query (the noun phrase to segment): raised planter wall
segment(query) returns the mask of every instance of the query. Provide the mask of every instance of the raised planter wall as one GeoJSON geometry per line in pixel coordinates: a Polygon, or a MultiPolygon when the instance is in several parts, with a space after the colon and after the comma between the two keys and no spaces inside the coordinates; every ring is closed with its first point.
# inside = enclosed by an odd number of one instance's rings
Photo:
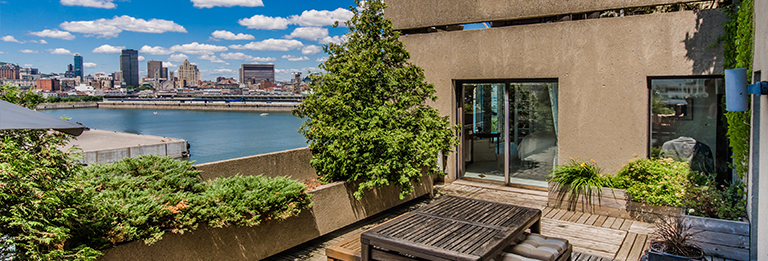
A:
{"type": "Polygon", "coordinates": [[[310,164],[312,156],[311,151],[307,147],[277,152],[244,157],[233,159],[194,165],[196,169],[201,171],[201,175],[204,180],[210,180],[219,177],[230,177],[239,174],[247,176],[263,175],[267,177],[289,176],[295,180],[302,181],[318,177],[315,170],[310,164]]]}
{"type": "MultiPolygon", "coordinates": [[[[649,222],[655,221],[659,215],[674,216],[681,216],[683,212],[682,208],[676,207],[656,206],[644,203],[634,202],[631,201],[631,196],[622,189],[602,188],[602,196],[600,197],[597,192],[593,192],[591,201],[595,205],[588,205],[584,197],[580,196],[577,202],[574,210],[581,212],[642,221],[649,222]]],[[[553,208],[568,209],[568,203],[559,201],[553,184],[549,184],[548,206],[553,208]]]]}
{"type": "MultiPolygon", "coordinates": [[[[361,200],[356,200],[353,195],[359,184],[340,182],[320,186],[311,191],[313,207],[302,211],[300,215],[281,221],[269,221],[254,227],[239,227],[213,228],[201,225],[197,230],[183,234],[166,233],[161,240],[150,246],[138,241],[130,242],[107,250],[100,260],[259,260],[283,251],[408,201],[417,197],[432,193],[433,177],[424,175],[420,184],[414,184],[414,192],[403,200],[399,199],[399,188],[390,186],[367,191],[361,200]]],[[[300,149],[262,155],[256,158],[248,157],[236,160],[198,165],[195,167],[202,170],[210,179],[217,173],[224,175],[232,175],[246,166],[248,162],[266,162],[268,166],[260,165],[251,165],[253,174],[270,173],[272,169],[276,171],[291,172],[279,166],[286,165],[289,159],[300,159],[305,152],[300,149]]],[[[292,175],[294,179],[306,176],[309,172],[292,175]]],[[[309,165],[308,161],[293,162],[296,165],[309,165]]],[[[307,171],[303,166],[297,169],[307,171]]]]}
{"type": "Polygon", "coordinates": [[[703,249],[706,254],[735,260],[749,260],[750,236],[750,226],[748,222],[734,221],[692,216],[686,216],[692,227],[696,233],[694,241],[703,249]]]}

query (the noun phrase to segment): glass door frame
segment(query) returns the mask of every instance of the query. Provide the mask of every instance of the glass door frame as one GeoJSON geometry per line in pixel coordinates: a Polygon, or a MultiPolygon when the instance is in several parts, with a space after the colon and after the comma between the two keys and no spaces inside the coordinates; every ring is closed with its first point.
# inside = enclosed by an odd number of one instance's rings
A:
{"type": "MultiPolygon", "coordinates": [[[[464,100],[464,84],[504,84],[504,149],[506,150],[504,154],[504,185],[510,185],[510,158],[509,154],[510,144],[510,108],[510,101],[509,92],[512,84],[527,83],[559,83],[558,78],[537,78],[535,79],[501,79],[453,80],[455,93],[456,109],[457,116],[456,119],[460,127],[458,135],[459,139],[459,143],[457,151],[457,179],[463,179],[466,172],[465,168],[464,141],[464,100]]],[[[514,99],[514,107],[518,108],[518,99],[514,99]]]]}

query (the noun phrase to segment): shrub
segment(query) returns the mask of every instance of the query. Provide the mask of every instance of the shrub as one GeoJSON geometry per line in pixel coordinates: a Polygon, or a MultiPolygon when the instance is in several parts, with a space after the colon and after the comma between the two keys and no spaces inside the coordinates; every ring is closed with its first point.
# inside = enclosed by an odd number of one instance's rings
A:
{"type": "Polygon", "coordinates": [[[688,190],[685,200],[685,204],[689,214],[697,216],[730,220],[742,220],[746,215],[746,202],[744,198],[745,185],[737,178],[734,183],[727,185],[717,185],[713,177],[708,179],[702,184],[694,184],[688,190]]]}
{"type": "Polygon", "coordinates": [[[550,182],[554,182],[554,188],[557,192],[557,198],[561,205],[567,196],[568,210],[575,210],[579,197],[583,197],[585,206],[587,205],[592,206],[592,195],[597,194],[598,198],[598,204],[602,193],[602,187],[611,187],[611,180],[605,176],[601,174],[601,170],[593,159],[586,163],[572,158],[568,164],[557,166],[553,171],[550,182]]]}
{"type": "Polygon", "coordinates": [[[617,188],[624,189],[632,196],[632,200],[649,203],[655,205],[681,206],[688,186],[691,173],[687,163],[681,162],[677,162],[671,159],[655,159],[637,158],[624,166],[616,175],[613,179],[613,185],[617,188]]]}

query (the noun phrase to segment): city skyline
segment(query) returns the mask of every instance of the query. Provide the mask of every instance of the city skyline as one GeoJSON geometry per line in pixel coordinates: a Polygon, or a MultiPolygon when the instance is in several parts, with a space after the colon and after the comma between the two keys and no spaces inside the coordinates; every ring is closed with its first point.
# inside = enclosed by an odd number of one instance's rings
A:
{"type": "Polygon", "coordinates": [[[185,59],[198,66],[203,80],[213,80],[219,76],[237,78],[240,64],[267,63],[275,64],[275,80],[291,80],[293,72],[317,71],[317,65],[327,57],[321,47],[329,42],[338,42],[347,31],[346,27],[332,28],[333,20],[346,21],[353,14],[348,9],[355,1],[306,1],[292,2],[263,0],[176,0],[170,1],[126,0],[95,0],[0,1],[0,61],[39,69],[41,73],[64,73],[77,52],[82,56],[84,75],[100,73],[109,74],[120,70],[120,54],[123,49],[134,49],[139,51],[140,78],[147,77],[146,61],[163,61],[163,66],[175,71],[185,59]]]}

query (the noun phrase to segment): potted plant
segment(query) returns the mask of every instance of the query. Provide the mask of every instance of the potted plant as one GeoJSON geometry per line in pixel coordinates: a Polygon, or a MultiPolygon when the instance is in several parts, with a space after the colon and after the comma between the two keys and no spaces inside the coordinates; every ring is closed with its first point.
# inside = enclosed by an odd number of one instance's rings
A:
{"type": "Polygon", "coordinates": [[[550,182],[557,198],[558,204],[566,203],[569,211],[575,210],[579,202],[579,198],[583,198],[582,204],[584,209],[594,206],[592,201],[593,196],[597,196],[599,205],[602,194],[602,187],[612,187],[611,183],[611,179],[602,174],[600,169],[594,160],[590,160],[590,162],[585,162],[572,158],[568,164],[557,166],[550,175],[550,182]]]}
{"type": "Polygon", "coordinates": [[[653,261],[694,260],[704,260],[704,254],[701,248],[692,243],[692,239],[699,232],[693,232],[691,224],[687,222],[685,217],[670,217],[666,218],[659,218],[656,223],[656,229],[653,234],[656,238],[651,243],[650,248],[647,253],[647,261],[653,261]]]}

